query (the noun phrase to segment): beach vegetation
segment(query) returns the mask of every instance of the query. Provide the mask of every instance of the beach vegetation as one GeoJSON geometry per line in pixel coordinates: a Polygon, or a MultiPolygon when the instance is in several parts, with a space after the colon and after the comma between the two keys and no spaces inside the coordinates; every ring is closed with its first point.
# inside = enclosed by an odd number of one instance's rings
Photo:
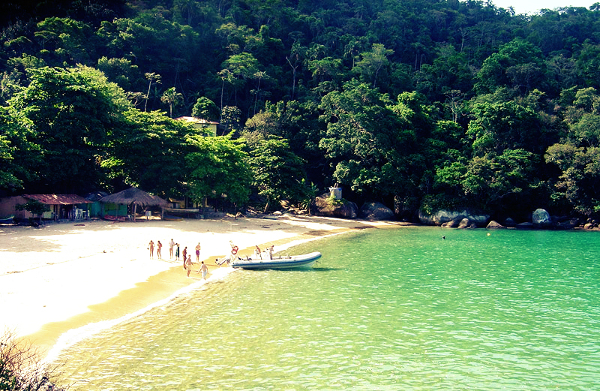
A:
{"type": "Polygon", "coordinates": [[[562,215],[596,216],[599,212],[600,169],[598,165],[600,14],[597,7],[564,7],[521,16],[487,2],[467,1],[404,2],[399,0],[359,4],[331,1],[287,2],[116,1],[85,2],[65,0],[57,7],[35,0],[14,6],[12,1],[0,4],[0,40],[4,48],[0,58],[0,194],[113,192],[135,185],[158,196],[207,200],[222,209],[241,209],[251,200],[261,199],[260,209],[271,210],[283,200],[300,203],[310,192],[307,182],[323,190],[338,182],[351,203],[380,202],[392,208],[397,200],[408,200],[401,213],[414,216],[407,208],[433,208],[432,199],[449,199],[488,210],[490,214],[523,213],[541,206],[562,215]],[[218,122],[217,139],[211,144],[195,129],[171,118],[191,115],[218,122]],[[228,185],[215,180],[227,177],[228,185]]]}
{"type": "Polygon", "coordinates": [[[326,202],[330,205],[335,206],[343,206],[346,201],[346,200],[335,197],[335,195],[331,194],[326,198],[326,202]]]}
{"type": "Polygon", "coordinates": [[[41,220],[42,214],[50,210],[49,206],[40,202],[36,200],[30,200],[23,204],[17,204],[15,207],[16,210],[25,210],[36,216],[41,220]]]}
{"type": "Polygon", "coordinates": [[[6,331],[0,337],[0,390],[5,391],[40,391],[47,390],[62,391],[69,388],[57,386],[54,382],[58,378],[60,371],[60,365],[50,365],[43,363],[37,349],[30,343],[23,339],[16,338],[13,333],[6,331]]]}
{"type": "Polygon", "coordinates": [[[311,206],[314,200],[318,193],[318,187],[312,182],[309,184],[306,179],[302,179],[301,183],[301,187],[304,189],[304,193],[298,205],[302,210],[307,211],[310,216],[311,213],[311,206]]]}

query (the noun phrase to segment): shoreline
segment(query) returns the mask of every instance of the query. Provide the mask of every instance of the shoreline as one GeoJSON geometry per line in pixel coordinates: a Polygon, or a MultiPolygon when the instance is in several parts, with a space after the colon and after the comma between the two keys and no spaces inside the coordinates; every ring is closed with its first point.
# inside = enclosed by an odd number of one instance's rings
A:
{"type": "Polygon", "coordinates": [[[215,265],[215,258],[222,257],[228,249],[230,239],[241,248],[240,255],[252,254],[255,245],[263,246],[274,244],[277,252],[306,241],[365,228],[402,226],[396,222],[379,222],[310,216],[286,216],[281,217],[204,220],[165,221],[157,220],[118,223],[102,221],[92,221],[81,223],[50,224],[41,229],[29,227],[0,227],[0,312],[7,315],[0,323],[0,327],[20,338],[27,338],[45,354],[52,350],[61,336],[70,331],[101,322],[115,321],[168,299],[179,291],[198,283],[202,279],[194,272],[200,267],[195,261],[194,247],[199,240],[202,247],[200,259],[209,266],[208,282],[218,271],[226,268],[215,265]],[[168,260],[168,242],[172,237],[190,249],[194,262],[193,271],[188,279],[180,261],[168,260]],[[163,260],[150,259],[147,244],[150,239],[163,242],[163,260]]]}

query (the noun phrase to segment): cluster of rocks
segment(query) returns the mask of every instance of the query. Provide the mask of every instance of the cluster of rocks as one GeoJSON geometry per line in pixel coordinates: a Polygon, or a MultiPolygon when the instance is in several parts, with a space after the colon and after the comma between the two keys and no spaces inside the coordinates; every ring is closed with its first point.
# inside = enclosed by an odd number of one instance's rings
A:
{"type": "Polygon", "coordinates": [[[442,226],[448,228],[474,228],[484,226],[488,222],[490,217],[489,215],[472,213],[468,210],[456,211],[440,210],[430,215],[419,211],[419,219],[422,224],[442,226]]]}
{"type": "Polygon", "coordinates": [[[380,203],[374,202],[365,203],[359,208],[356,203],[342,199],[332,200],[328,192],[320,196],[316,197],[311,206],[311,210],[312,214],[319,216],[335,217],[340,218],[354,219],[359,218],[367,220],[392,220],[396,217],[391,209],[380,203]]]}
{"type": "Polygon", "coordinates": [[[597,227],[593,221],[588,221],[582,226],[578,218],[559,216],[552,216],[544,209],[537,209],[532,214],[531,221],[517,223],[509,217],[502,222],[491,220],[489,215],[477,214],[473,214],[466,210],[460,211],[449,211],[441,210],[432,215],[419,214],[419,219],[423,224],[436,225],[448,228],[471,228],[484,227],[488,229],[503,229],[507,228],[524,229],[546,229],[567,230],[577,228],[593,229],[597,227]]]}
{"type": "Polygon", "coordinates": [[[568,230],[580,227],[580,223],[579,219],[570,217],[552,216],[544,209],[537,209],[532,213],[531,221],[519,223],[518,224],[509,218],[505,220],[504,224],[502,224],[493,220],[487,224],[486,228],[491,229],[516,228],[517,229],[545,229],[568,230]]]}
{"type": "MultiPolygon", "coordinates": [[[[468,210],[440,210],[432,214],[426,214],[419,210],[418,217],[420,224],[462,229],[471,228],[503,229],[507,228],[522,229],[546,229],[567,230],[576,228],[591,229],[599,229],[599,222],[589,219],[583,223],[577,218],[565,216],[552,216],[544,209],[539,208],[532,213],[530,221],[517,223],[512,218],[507,218],[503,221],[490,220],[491,215],[475,213],[468,210]]],[[[359,208],[355,203],[342,199],[332,199],[329,192],[315,198],[311,206],[311,213],[315,215],[351,219],[359,218],[369,220],[392,220],[396,218],[394,211],[382,204],[375,202],[368,202],[359,208]]]]}

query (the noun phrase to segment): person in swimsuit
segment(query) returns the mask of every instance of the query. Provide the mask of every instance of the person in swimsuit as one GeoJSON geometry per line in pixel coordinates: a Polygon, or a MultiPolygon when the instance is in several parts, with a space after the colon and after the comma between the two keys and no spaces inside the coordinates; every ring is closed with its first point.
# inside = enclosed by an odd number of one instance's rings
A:
{"type": "Polygon", "coordinates": [[[189,278],[190,273],[192,269],[192,264],[191,255],[189,255],[188,254],[187,259],[184,263],[184,269],[187,269],[187,275],[189,278]]]}
{"type": "Polygon", "coordinates": [[[173,256],[173,251],[175,244],[174,240],[172,238],[169,243],[169,258],[171,259],[173,256]]]}
{"type": "Polygon", "coordinates": [[[196,261],[199,262],[201,246],[199,241],[195,248],[196,254],[196,261]]]}
{"type": "Polygon", "coordinates": [[[151,240],[150,239],[149,245],[150,257],[152,259],[154,255],[154,242],[151,240]]]}
{"type": "Polygon", "coordinates": [[[162,243],[159,241],[157,241],[157,257],[158,259],[162,259],[161,251],[162,247],[162,243]]]}
{"type": "Polygon", "coordinates": [[[176,243],[175,246],[176,247],[175,254],[176,260],[179,260],[180,252],[179,253],[180,247],[178,243],[176,243]]]}
{"type": "Polygon", "coordinates": [[[206,277],[208,272],[208,268],[206,264],[202,261],[201,267],[200,268],[198,272],[202,272],[202,278],[206,280],[206,277]]]}
{"type": "Polygon", "coordinates": [[[185,266],[187,259],[187,246],[185,247],[184,248],[182,253],[183,257],[183,266],[185,270],[185,266]]]}

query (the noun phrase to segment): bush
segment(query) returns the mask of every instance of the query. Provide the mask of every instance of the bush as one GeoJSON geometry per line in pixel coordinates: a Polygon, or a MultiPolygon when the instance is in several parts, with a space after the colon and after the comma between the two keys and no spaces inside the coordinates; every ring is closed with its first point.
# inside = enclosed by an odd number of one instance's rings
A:
{"type": "Polygon", "coordinates": [[[0,338],[0,390],[5,391],[59,391],[66,390],[66,388],[58,388],[49,380],[54,377],[57,372],[56,367],[52,367],[42,364],[38,352],[30,343],[23,340],[17,340],[12,333],[6,332],[0,338]]]}

